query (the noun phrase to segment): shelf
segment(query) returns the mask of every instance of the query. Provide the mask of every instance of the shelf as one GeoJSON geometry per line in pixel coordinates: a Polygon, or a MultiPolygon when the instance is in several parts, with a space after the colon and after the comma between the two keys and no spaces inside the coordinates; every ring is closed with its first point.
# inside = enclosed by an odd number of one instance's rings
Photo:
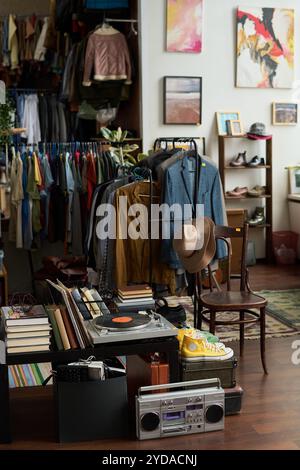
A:
{"type": "Polygon", "coordinates": [[[252,141],[266,141],[266,142],[271,140],[273,139],[254,139],[248,138],[248,135],[246,134],[238,136],[226,135],[219,135],[219,138],[228,139],[246,139],[252,141]]]}
{"type": "Polygon", "coordinates": [[[259,165],[255,167],[238,166],[240,167],[226,166],[223,168],[226,170],[242,170],[265,169],[271,169],[271,166],[269,165],[259,165]]]}
{"type": "Polygon", "coordinates": [[[228,200],[243,200],[260,199],[269,199],[273,196],[270,195],[256,196],[239,196],[241,197],[233,196],[229,196],[225,195],[225,199],[228,200]]]}

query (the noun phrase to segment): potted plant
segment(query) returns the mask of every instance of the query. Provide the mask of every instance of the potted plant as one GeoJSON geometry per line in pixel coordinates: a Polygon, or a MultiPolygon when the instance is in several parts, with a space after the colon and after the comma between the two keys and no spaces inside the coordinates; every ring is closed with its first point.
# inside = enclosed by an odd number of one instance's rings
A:
{"type": "Polygon", "coordinates": [[[102,136],[111,144],[110,151],[112,155],[116,162],[122,166],[134,166],[141,160],[146,156],[140,153],[137,156],[131,155],[138,150],[139,146],[135,144],[129,144],[126,140],[128,134],[127,130],[123,131],[119,126],[118,130],[111,130],[102,126],[101,130],[102,136]]]}

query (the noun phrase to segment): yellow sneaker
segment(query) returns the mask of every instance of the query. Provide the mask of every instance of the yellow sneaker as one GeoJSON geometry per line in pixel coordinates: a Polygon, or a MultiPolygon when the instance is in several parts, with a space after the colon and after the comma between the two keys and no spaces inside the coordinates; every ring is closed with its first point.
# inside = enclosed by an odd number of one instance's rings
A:
{"type": "Polygon", "coordinates": [[[206,331],[202,331],[194,328],[182,328],[184,329],[179,329],[178,332],[177,338],[179,342],[179,351],[181,351],[184,337],[187,336],[192,338],[199,339],[197,338],[205,339],[210,343],[216,344],[221,346],[224,343],[220,343],[218,337],[206,331]]]}
{"type": "Polygon", "coordinates": [[[184,336],[181,350],[181,354],[182,358],[189,361],[210,360],[226,360],[233,357],[234,353],[232,349],[219,344],[214,344],[210,343],[204,338],[192,338],[188,336],[184,336]]]}

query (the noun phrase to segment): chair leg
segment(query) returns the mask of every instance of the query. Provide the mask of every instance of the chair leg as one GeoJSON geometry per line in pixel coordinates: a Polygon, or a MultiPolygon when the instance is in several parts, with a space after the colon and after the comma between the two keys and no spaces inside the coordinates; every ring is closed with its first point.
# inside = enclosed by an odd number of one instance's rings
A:
{"type": "MultiPolygon", "coordinates": [[[[243,357],[244,351],[244,333],[245,327],[244,323],[241,323],[240,326],[240,357],[243,357]]],[[[244,311],[240,311],[240,321],[243,322],[245,318],[245,313],[244,311]]]]}
{"type": "Polygon", "coordinates": [[[265,352],[265,307],[264,307],[260,309],[260,341],[261,355],[261,359],[265,375],[266,374],[268,374],[266,363],[265,352]]]}
{"type": "Polygon", "coordinates": [[[210,333],[215,334],[215,326],[216,316],[216,312],[212,311],[210,313],[210,333]]]}

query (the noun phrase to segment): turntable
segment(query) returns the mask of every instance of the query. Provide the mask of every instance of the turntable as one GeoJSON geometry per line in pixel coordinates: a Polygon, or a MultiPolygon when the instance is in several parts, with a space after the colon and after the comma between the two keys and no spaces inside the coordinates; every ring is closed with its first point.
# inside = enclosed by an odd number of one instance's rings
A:
{"type": "Polygon", "coordinates": [[[171,337],[177,335],[177,330],[170,322],[160,315],[153,312],[149,313],[143,312],[130,314],[106,315],[100,316],[92,320],[85,321],[85,325],[92,341],[95,344],[130,341],[163,337],[171,337]]]}

